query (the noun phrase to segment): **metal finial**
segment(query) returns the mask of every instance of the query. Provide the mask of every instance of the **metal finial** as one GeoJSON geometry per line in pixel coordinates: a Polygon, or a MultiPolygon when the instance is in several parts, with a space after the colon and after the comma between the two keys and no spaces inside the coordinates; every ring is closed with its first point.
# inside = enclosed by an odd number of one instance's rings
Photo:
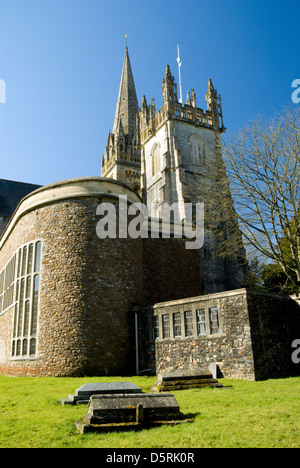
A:
{"type": "Polygon", "coordinates": [[[178,56],[177,60],[178,64],[179,78],[180,98],[179,102],[182,104],[183,101],[182,96],[182,90],[181,75],[181,71],[182,61],[180,55],[179,43],[178,45],[177,43],[178,56]]]}

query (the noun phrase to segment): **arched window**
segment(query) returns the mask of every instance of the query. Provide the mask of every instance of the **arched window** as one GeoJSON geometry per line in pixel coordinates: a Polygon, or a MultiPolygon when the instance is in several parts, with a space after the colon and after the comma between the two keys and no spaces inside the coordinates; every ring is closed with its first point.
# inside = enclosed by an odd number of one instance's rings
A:
{"type": "Polygon", "coordinates": [[[189,160],[191,164],[203,167],[205,164],[206,155],[205,152],[205,144],[201,137],[197,135],[191,135],[189,139],[189,160]]]}
{"type": "Polygon", "coordinates": [[[156,142],[153,147],[151,152],[152,162],[152,173],[153,177],[156,173],[160,172],[160,144],[157,142],[156,142]]]}

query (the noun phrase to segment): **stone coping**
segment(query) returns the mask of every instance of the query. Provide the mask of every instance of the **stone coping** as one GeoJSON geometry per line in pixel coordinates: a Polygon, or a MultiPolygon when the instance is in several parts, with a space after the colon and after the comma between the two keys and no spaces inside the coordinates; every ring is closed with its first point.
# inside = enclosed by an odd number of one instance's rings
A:
{"type": "MultiPolygon", "coordinates": [[[[127,196],[127,200],[130,204],[143,202],[138,194],[126,184],[113,179],[98,177],[84,177],[66,180],[44,186],[34,191],[21,200],[13,215],[0,238],[0,251],[21,217],[41,207],[74,198],[103,197],[109,198],[117,200],[121,196],[127,196]]],[[[165,233],[170,233],[170,235],[180,238],[185,238],[182,232],[182,224],[171,222],[170,224],[162,222],[159,218],[149,218],[145,222],[143,226],[144,237],[150,237],[148,233],[152,232],[156,238],[165,233]]],[[[187,227],[191,229],[191,225],[187,223],[187,227]]]]}
{"type": "Polygon", "coordinates": [[[274,293],[263,292],[249,289],[250,288],[240,288],[242,289],[231,290],[214,293],[209,294],[200,296],[182,299],[169,301],[165,302],[157,303],[153,306],[154,309],[182,305],[196,302],[200,302],[225,298],[243,295],[249,296],[250,295],[255,296],[259,296],[272,297],[286,300],[293,299],[288,296],[279,295],[274,293]]]}
{"type": "Polygon", "coordinates": [[[0,240],[0,250],[21,217],[29,212],[37,209],[43,206],[55,203],[61,201],[74,198],[99,197],[103,196],[117,199],[121,195],[127,195],[129,203],[138,203],[142,201],[137,193],[124,183],[110,179],[99,177],[84,177],[82,178],[70,179],[44,186],[27,195],[18,205],[0,240]]]}

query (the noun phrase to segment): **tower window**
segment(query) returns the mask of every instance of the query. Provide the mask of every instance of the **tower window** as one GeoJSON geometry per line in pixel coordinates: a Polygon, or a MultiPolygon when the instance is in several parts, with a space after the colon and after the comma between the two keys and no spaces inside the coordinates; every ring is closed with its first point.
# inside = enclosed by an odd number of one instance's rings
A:
{"type": "Polygon", "coordinates": [[[160,172],[160,144],[157,142],[156,142],[153,147],[151,152],[152,160],[152,173],[153,177],[156,173],[160,172]]]}
{"type": "Polygon", "coordinates": [[[205,144],[201,137],[197,135],[191,135],[189,139],[189,160],[191,164],[203,167],[204,165],[205,167],[206,159],[205,144]]]}

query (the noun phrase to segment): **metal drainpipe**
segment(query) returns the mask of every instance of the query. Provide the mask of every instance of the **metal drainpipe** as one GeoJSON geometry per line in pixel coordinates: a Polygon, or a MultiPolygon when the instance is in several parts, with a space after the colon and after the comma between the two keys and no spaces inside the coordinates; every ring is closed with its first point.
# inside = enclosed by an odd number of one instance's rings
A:
{"type": "Polygon", "coordinates": [[[135,340],[136,358],[136,375],[139,375],[139,347],[138,330],[138,314],[139,313],[135,312],[135,340]]]}

